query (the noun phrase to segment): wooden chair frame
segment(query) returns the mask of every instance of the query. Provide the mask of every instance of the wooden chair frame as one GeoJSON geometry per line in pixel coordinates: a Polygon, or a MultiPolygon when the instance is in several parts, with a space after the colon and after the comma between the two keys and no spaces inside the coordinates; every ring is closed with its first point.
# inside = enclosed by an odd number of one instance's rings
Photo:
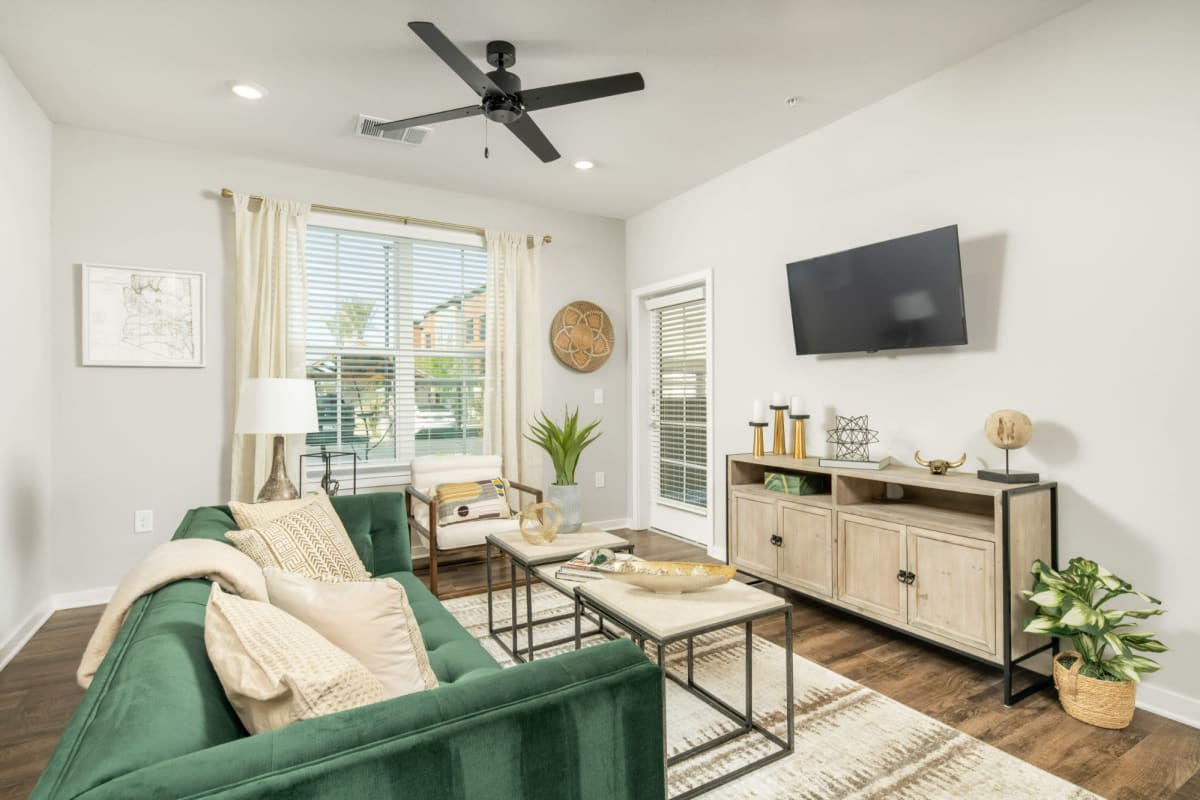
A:
{"type": "MultiPolygon", "coordinates": [[[[410,485],[406,489],[406,504],[411,541],[412,530],[416,530],[426,537],[429,543],[429,558],[430,590],[439,599],[443,598],[438,589],[438,553],[450,553],[484,557],[486,544],[473,545],[442,550],[437,545],[438,513],[438,505],[436,493],[431,497],[410,485]],[[412,512],[416,501],[429,508],[429,523],[427,528],[418,522],[412,512]]],[[[514,481],[507,481],[510,488],[532,496],[535,502],[543,502],[543,491],[514,481]]],[[[473,593],[484,588],[482,584],[480,586],[454,592],[454,596],[473,593]]],[[[484,567],[490,570],[492,565],[488,564],[484,567]]]]}

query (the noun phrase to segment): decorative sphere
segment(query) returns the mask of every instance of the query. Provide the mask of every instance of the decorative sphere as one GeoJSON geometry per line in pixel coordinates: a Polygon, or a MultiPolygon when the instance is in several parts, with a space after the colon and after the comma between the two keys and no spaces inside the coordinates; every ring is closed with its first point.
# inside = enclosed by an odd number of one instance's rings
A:
{"type": "Polygon", "coordinates": [[[990,415],[985,424],[984,431],[989,441],[997,447],[1006,450],[1019,449],[1028,444],[1032,437],[1033,431],[1033,423],[1027,415],[1019,411],[1010,409],[998,410],[990,415]]]}
{"type": "Polygon", "coordinates": [[[519,518],[519,529],[523,538],[530,544],[550,544],[555,540],[561,526],[563,517],[561,510],[556,504],[550,502],[532,503],[525,507],[519,518]]]}

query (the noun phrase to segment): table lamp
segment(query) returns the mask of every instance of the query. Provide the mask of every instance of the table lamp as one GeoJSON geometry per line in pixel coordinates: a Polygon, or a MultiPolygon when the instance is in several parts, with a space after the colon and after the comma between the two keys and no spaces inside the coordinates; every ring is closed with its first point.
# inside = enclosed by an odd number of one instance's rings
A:
{"type": "Polygon", "coordinates": [[[250,378],[243,381],[236,416],[235,433],[274,435],[271,473],[257,495],[255,503],[298,498],[298,491],[286,474],[285,435],[306,433],[318,430],[315,382],[305,379],[269,378],[250,378]]]}

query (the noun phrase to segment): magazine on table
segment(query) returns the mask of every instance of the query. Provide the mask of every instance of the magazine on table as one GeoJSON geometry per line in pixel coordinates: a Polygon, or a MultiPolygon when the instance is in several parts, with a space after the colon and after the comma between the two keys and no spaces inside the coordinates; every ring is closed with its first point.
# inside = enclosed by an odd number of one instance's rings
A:
{"type": "Polygon", "coordinates": [[[599,549],[587,550],[561,565],[555,573],[555,577],[561,580],[582,582],[586,581],[603,579],[605,573],[614,571],[620,563],[627,561],[642,560],[633,554],[624,552],[616,553],[606,549],[599,549]]]}

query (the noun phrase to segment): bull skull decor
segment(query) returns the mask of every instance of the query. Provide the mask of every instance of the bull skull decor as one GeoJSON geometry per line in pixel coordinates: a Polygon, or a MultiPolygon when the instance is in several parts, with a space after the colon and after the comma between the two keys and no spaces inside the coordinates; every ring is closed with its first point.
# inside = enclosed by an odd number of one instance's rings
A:
{"type": "Polygon", "coordinates": [[[922,459],[919,450],[914,455],[915,460],[919,465],[928,467],[931,474],[938,475],[943,475],[948,474],[949,470],[962,467],[966,460],[966,453],[964,452],[958,461],[953,462],[943,459],[936,459],[928,461],[922,459]]]}

